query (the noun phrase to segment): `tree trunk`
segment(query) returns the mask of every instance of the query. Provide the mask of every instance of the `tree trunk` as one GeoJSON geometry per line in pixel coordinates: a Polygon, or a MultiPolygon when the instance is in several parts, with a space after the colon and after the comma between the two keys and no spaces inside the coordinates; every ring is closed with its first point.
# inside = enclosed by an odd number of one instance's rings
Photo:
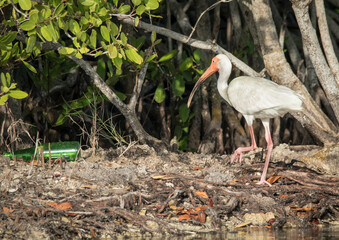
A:
{"type": "Polygon", "coordinates": [[[277,33],[274,24],[269,4],[269,0],[253,0],[253,14],[257,32],[266,68],[274,81],[279,82],[277,83],[290,87],[304,96],[303,104],[304,110],[303,112],[294,113],[293,116],[301,123],[314,135],[323,143],[328,144],[338,141],[338,135],[336,127],[333,124],[325,115],[316,104],[300,81],[293,72],[286,60],[284,54],[279,45],[277,33]]]}
{"type": "Polygon", "coordinates": [[[332,107],[337,119],[339,119],[339,88],[338,84],[335,78],[327,64],[319,43],[317,37],[316,32],[312,25],[308,12],[309,6],[310,1],[300,0],[290,0],[300,29],[303,41],[308,51],[311,60],[314,67],[319,80],[332,107]]]}

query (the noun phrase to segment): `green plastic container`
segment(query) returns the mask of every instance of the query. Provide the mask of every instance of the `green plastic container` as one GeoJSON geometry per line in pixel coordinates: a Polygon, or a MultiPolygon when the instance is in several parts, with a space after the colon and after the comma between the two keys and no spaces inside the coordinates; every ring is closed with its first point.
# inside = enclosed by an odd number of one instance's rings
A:
{"type": "MultiPolygon", "coordinates": [[[[47,143],[39,145],[37,151],[36,156],[40,156],[40,149],[43,148],[43,153],[45,161],[45,162],[49,160],[50,155],[51,155],[51,159],[54,160],[60,157],[64,157],[67,161],[76,161],[80,156],[80,146],[79,142],[73,141],[69,141],[71,142],[63,142],[47,143]],[[50,145],[50,154],[49,151],[49,143],[50,145]]],[[[15,151],[13,155],[11,152],[6,152],[2,155],[5,157],[8,157],[13,160],[14,156],[18,157],[16,158],[18,159],[22,159],[25,161],[30,161],[34,158],[35,147],[34,147],[29,148],[15,151]]]]}

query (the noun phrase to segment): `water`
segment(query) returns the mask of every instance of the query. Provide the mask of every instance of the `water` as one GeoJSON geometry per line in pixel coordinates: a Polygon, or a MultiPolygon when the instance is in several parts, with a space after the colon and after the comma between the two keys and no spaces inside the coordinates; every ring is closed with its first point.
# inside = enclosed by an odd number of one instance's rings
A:
{"type": "Polygon", "coordinates": [[[216,240],[220,239],[235,240],[314,240],[339,240],[339,225],[327,226],[323,226],[319,225],[311,228],[298,228],[276,229],[270,229],[263,227],[253,227],[243,228],[236,231],[230,232],[209,233],[205,234],[180,236],[174,236],[143,238],[137,238],[135,239],[150,240],[204,240],[216,240]]]}
{"type": "Polygon", "coordinates": [[[339,227],[333,228],[335,227],[316,227],[312,228],[300,229],[295,228],[285,229],[278,229],[252,228],[244,230],[240,230],[236,232],[232,232],[222,233],[216,234],[210,238],[200,238],[203,239],[219,239],[242,240],[268,240],[272,239],[277,240],[308,240],[312,239],[323,240],[332,240],[339,239],[339,227]]]}

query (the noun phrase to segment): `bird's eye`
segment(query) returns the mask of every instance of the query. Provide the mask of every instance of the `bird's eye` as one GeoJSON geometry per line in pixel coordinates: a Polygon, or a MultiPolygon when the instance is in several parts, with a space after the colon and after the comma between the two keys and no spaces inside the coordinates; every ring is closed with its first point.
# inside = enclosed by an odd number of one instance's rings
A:
{"type": "Polygon", "coordinates": [[[212,60],[213,63],[215,63],[215,60],[212,60]]]}

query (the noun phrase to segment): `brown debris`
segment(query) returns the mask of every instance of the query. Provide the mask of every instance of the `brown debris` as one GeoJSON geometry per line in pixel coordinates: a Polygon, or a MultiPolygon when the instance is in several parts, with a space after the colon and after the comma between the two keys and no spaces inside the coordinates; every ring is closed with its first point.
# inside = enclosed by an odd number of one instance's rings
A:
{"type": "MultiPolygon", "coordinates": [[[[274,159],[269,168],[269,177],[272,187],[255,185],[255,181],[259,179],[263,163],[253,163],[259,160],[245,158],[245,164],[229,165],[227,156],[221,156],[175,153],[159,155],[151,148],[144,146],[134,146],[119,158],[119,152],[104,152],[95,159],[64,163],[51,165],[50,169],[17,161],[15,165],[11,162],[10,166],[1,160],[0,169],[1,173],[0,180],[0,236],[10,239],[27,237],[36,238],[44,238],[51,236],[64,239],[79,238],[111,238],[121,235],[142,234],[180,234],[219,231],[223,228],[231,230],[257,224],[269,227],[280,227],[285,225],[302,226],[324,224],[338,219],[339,195],[338,176],[325,175],[305,167],[294,166],[292,159],[274,159]]],[[[299,149],[300,159],[308,153],[299,149]]]]}

